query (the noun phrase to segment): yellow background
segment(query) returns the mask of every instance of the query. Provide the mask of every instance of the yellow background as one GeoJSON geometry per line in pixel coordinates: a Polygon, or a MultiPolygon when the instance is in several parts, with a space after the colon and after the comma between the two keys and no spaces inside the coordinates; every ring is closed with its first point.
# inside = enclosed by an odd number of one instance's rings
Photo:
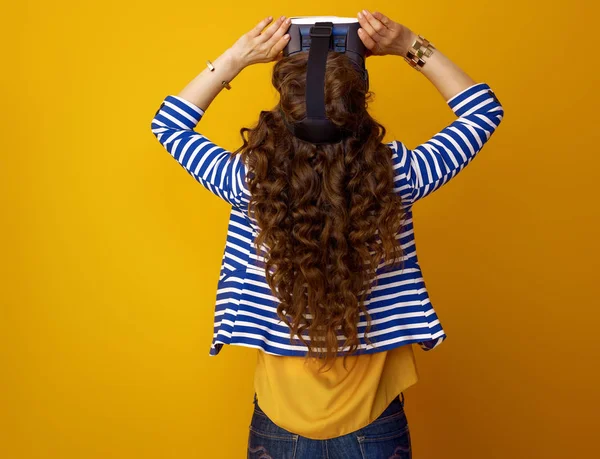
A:
{"type": "MultiPolygon", "coordinates": [[[[2,200],[0,456],[8,459],[243,458],[246,453],[247,431],[252,409],[254,350],[227,346],[217,358],[209,358],[214,300],[229,207],[199,185],[162,148],[150,131],[150,121],[165,95],[177,93],[206,65],[267,14],[356,16],[360,8],[378,9],[430,39],[476,80],[490,83],[507,112],[501,127],[477,159],[454,180],[414,207],[418,250],[432,299],[449,339],[434,352],[417,352],[421,381],[405,394],[415,458],[584,458],[595,454],[599,407],[598,272],[600,221],[597,189],[600,166],[598,142],[597,27],[590,1],[549,2],[515,1],[344,2],[342,6],[320,2],[229,2],[186,1],[16,2],[3,8],[2,141],[0,189],[2,200]]],[[[453,115],[433,86],[398,57],[368,59],[372,88],[376,93],[372,114],[388,128],[387,140],[398,138],[413,148],[452,121],[453,115]]],[[[249,67],[212,104],[197,129],[230,150],[240,145],[239,131],[276,102],[268,64],[249,67]]]]}

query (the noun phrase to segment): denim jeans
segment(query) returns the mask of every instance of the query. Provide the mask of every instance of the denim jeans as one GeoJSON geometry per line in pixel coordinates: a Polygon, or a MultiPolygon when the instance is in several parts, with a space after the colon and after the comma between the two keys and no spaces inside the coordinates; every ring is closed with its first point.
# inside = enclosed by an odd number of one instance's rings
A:
{"type": "Polygon", "coordinates": [[[345,435],[325,440],[318,440],[310,439],[286,430],[273,423],[259,407],[256,394],[254,394],[254,410],[249,429],[248,448],[247,459],[411,459],[412,455],[409,429],[407,420],[404,410],[404,398],[403,394],[393,400],[379,417],[368,425],[360,429],[345,435]]]}

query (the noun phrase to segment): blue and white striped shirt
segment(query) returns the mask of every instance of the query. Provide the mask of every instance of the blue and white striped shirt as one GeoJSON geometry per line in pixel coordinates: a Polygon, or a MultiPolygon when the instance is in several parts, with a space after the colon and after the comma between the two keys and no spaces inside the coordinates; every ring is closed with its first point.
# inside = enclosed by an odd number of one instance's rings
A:
{"type": "MultiPolygon", "coordinates": [[[[360,342],[358,354],[386,351],[404,344],[417,343],[425,350],[433,349],[445,339],[446,335],[430,301],[417,256],[413,230],[412,205],[446,183],[471,162],[501,122],[504,113],[501,104],[487,84],[479,82],[449,100],[448,104],[458,118],[428,141],[411,150],[397,140],[390,142],[395,175],[395,190],[403,199],[406,210],[405,225],[397,236],[404,250],[404,267],[384,271],[382,263],[377,270],[377,283],[369,292],[365,303],[372,320],[372,327],[368,335],[372,345],[365,343],[363,336],[366,325],[364,314],[360,314],[358,330],[360,342]]],[[[246,211],[250,195],[245,182],[247,169],[239,154],[230,159],[231,154],[194,130],[204,114],[203,110],[181,97],[169,94],[161,104],[151,123],[152,132],[163,146],[189,174],[207,189],[231,205],[228,230],[216,295],[213,340],[209,354],[217,355],[225,343],[262,349],[266,353],[285,356],[304,356],[308,349],[302,344],[290,344],[289,329],[276,315],[278,301],[269,289],[261,263],[265,258],[257,257],[254,243],[259,227],[246,211]]],[[[344,354],[348,349],[341,349],[339,353],[344,354]]]]}

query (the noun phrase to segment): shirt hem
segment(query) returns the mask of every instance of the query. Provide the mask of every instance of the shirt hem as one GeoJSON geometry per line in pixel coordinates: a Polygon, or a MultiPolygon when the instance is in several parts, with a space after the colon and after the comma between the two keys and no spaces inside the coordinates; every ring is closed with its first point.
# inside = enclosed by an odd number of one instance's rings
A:
{"type": "Polygon", "coordinates": [[[291,430],[285,426],[275,423],[262,406],[260,408],[270,420],[274,424],[292,434],[299,435],[305,438],[313,440],[329,440],[352,434],[356,434],[378,419],[388,407],[390,403],[398,397],[399,397],[402,392],[416,384],[418,381],[418,377],[414,379],[414,380],[398,389],[394,390],[395,395],[387,400],[382,410],[369,420],[358,427],[346,432],[342,431],[343,433],[333,436],[314,436],[303,434],[299,432],[291,430]]]}

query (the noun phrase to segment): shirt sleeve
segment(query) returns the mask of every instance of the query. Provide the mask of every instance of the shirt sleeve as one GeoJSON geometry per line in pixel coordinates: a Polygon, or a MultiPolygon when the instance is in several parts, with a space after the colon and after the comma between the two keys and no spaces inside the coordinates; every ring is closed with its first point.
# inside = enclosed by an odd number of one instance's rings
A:
{"type": "Polygon", "coordinates": [[[234,155],[210,141],[206,136],[193,131],[204,114],[203,110],[187,100],[175,95],[168,95],[163,101],[157,111],[151,123],[151,130],[161,144],[186,171],[208,190],[232,205],[238,205],[242,196],[247,191],[245,185],[246,168],[239,155],[234,155]]]}
{"type": "Polygon", "coordinates": [[[395,175],[395,191],[401,195],[406,203],[410,205],[441,187],[462,170],[473,160],[498,127],[504,115],[503,107],[487,83],[478,83],[466,89],[446,102],[458,118],[428,141],[411,150],[397,140],[391,142],[395,175]]]}

